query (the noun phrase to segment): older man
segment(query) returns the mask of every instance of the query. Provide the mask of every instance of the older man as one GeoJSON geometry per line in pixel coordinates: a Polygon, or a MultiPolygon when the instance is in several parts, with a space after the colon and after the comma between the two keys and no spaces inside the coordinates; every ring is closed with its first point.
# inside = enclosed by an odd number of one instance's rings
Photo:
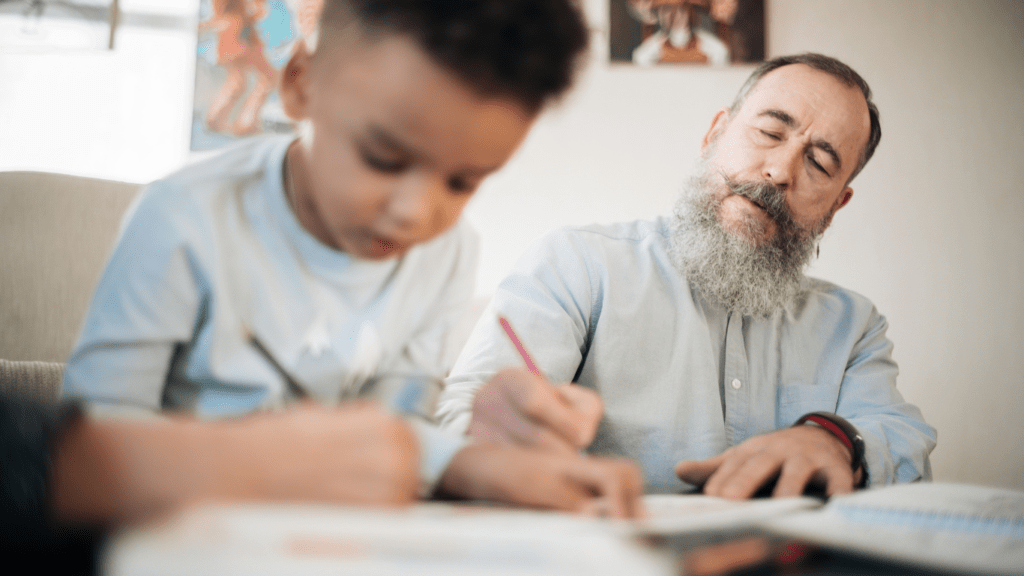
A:
{"type": "Polygon", "coordinates": [[[688,484],[701,485],[706,493],[743,499],[774,482],[774,496],[795,495],[815,484],[836,495],[860,486],[930,478],[929,454],[935,444],[935,431],[895,388],[897,371],[885,319],[865,297],[827,282],[804,276],[803,271],[835,213],[852,199],[851,181],[870,158],[880,138],[880,125],[869,87],[855,71],[835,59],[814,53],[767,61],[752,74],[731,107],[719,110],[701,144],[701,161],[669,218],[610,225],[565,228],[548,234],[532,247],[497,291],[450,376],[439,414],[447,425],[492,440],[627,456],[643,464],[649,491],[679,490],[688,484]],[[494,372],[523,362],[495,319],[504,315],[515,329],[546,378],[521,370],[506,370],[484,387],[494,372]]]}

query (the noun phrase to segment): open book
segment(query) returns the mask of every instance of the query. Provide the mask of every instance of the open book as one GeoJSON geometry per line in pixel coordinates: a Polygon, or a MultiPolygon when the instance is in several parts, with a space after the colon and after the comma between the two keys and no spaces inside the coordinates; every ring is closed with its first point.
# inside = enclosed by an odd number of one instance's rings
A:
{"type": "Polygon", "coordinates": [[[779,516],[762,524],[763,528],[772,533],[799,538],[817,544],[885,560],[909,563],[935,569],[997,574],[1024,574],[1024,492],[1002,489],[950,483],[914,483],[867,490],[834,498],[818,509],[779,516]]]}
{"type": "Polygon", "coordinates": [[[918,483],[865,490],[825,501],[811,497],[735,501],[699,495],[648,495],[645,500],[651,517],[637,521],[612,521],[562,514],[465,503],[428,502],[397,511],[324,505],[240,504],[209,505],[189,511],[160,524],[129,530],[112,539],[103,562],[104,573],[110,576],[200,574],[374,574],[501,575],[621,574],[658,576],[678,574],[677,550],[650,548],[648,535],[680,537],[699,543],[704,536],[755,533],[791,538],[896,564],[950,571],[998,574],[1024,574],[1024,492],[955,484],[918,483]]]}

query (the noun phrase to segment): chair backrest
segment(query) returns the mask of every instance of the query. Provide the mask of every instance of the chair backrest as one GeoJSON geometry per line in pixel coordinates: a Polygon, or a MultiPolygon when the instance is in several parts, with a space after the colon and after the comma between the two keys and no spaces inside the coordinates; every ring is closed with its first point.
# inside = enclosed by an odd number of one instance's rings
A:
{"type": "Polygon", "coordinates": [[[62,386],[63,373],[66,366],[64,363],[35,361],[15,361],[0,359],[0,392],[7,396],[27,397],[49,401],[54,401],[59,398],[62,386]]]}
{"type": "Polygon", "coordinates": [[[142,185],[66,175],[32,172],[0,172],[0,358],[27,361],[66,362],[79,331],[88,304],[117,235],[123,215],[142,185]]]}

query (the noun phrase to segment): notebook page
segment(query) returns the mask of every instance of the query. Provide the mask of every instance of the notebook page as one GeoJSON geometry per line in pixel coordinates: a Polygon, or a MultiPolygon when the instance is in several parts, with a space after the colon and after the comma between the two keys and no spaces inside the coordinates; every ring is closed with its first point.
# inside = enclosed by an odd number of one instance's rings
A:
{"type": "Polygon", "coordinates": [[[1000,574],[1024,574],[1024,492],[997,488],[949,483],[914,483],[870,489],[834,498],[818,512],[811,514],[800,513],[771,520],[767,525],[772,531],[801,538],[812,542],[882,558],[913,563],[928,567],[1000,574]]]}

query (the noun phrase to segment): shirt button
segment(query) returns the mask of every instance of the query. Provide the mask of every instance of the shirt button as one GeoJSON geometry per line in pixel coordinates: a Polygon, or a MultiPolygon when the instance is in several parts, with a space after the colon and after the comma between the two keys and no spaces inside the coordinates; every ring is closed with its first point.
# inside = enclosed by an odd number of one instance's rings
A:
{"type": "Polygon", "coordinates": [[[733,379],[731,383],[732,388],[737,390],[741,388],[742,386],[742,382],[738,379],[733,379]]]}

